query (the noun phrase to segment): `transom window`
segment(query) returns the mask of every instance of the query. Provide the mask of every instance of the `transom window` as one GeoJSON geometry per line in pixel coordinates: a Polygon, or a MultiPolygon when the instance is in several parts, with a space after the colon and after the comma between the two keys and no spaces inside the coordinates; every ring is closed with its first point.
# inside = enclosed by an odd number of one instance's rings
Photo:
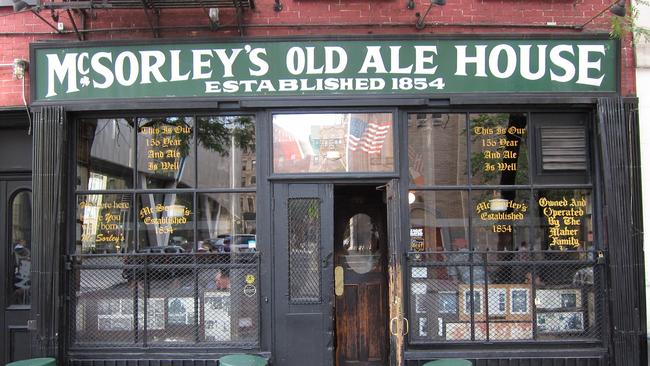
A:
{"type": "Polygon", "coordinates": [[[357,172],[393,172],[395,169],[393,137],[393,113],[323,113],[319,114],[273,114],[273,173],[334,173],[357,172]]]}

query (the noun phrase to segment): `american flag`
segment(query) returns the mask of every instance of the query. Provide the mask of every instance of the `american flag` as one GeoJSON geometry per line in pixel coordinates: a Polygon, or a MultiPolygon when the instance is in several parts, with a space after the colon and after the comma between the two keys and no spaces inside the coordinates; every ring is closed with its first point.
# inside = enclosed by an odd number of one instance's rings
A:
{"type": "Polygon", "coordinates": [[[348,138],[348,142],[349,150],[354,151],[359,149],[369,154],[376,154],[380,153],[386,137],[390,132],[391,122],[370,122],[357,118],[353,118],[350,123],[350,128],[348,138]]]}

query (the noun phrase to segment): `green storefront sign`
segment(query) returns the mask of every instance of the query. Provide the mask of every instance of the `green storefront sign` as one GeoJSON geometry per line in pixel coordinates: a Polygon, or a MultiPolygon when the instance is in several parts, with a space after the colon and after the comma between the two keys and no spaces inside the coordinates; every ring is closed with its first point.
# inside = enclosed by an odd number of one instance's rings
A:
{"type": "Polygon", "coordinates": [[[254,96],[268,96],[394,94],[500,93],[617,92],[616,42],[612,40],[447,40],[244,42],[238,43],[152,44],[134,44],[126,46],[49,48],[41,45],[34,46],[35,84],[35,101],[84,100],[120,98],[136,98],[254,96]]]}

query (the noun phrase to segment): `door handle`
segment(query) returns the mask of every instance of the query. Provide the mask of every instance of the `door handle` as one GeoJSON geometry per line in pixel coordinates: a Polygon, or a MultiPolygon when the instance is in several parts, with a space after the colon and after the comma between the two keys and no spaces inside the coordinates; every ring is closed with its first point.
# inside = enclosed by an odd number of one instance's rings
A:
{"type": "Polygon", "coordinates": [[[398,319],[397,315],[396,317],[392,318],[389,323],[389,331],[393,336],[397,336],[398,335],[396,327],[393,326],[393,324],[397,324],[398,320],[398,319]]]}
{"type": "Polygon", "coordinates": [[[409,332],[409,323],[407,318],[403,318],[404,323],[405,325],[405,329],[404,327],[403,333],[402,335],[406,336],[409,332]]]}
{"type": "Polygon", "coordinates": [[[336,266],[334,270],[335,288],[335,295],[338,296],[342,296],[344,293],[344,271],[342,266],[336,266]]]}

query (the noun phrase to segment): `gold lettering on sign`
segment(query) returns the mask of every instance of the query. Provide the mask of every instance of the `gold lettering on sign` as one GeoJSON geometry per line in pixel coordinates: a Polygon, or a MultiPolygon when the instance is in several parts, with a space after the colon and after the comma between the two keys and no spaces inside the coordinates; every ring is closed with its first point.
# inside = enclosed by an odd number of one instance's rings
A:
{"type": "Polygon", "coordinates": [[[563,197],[560,199],[553,200],[546,197],[540,197],[538,203],[549,226],[548,233],[549,241],[549,245],[562,250],[567,249],[577,249],[581,246],[580,236],[582,223],[581,219],[585,214],[587,203],[586,198],[569,198],[563,197]]]}

